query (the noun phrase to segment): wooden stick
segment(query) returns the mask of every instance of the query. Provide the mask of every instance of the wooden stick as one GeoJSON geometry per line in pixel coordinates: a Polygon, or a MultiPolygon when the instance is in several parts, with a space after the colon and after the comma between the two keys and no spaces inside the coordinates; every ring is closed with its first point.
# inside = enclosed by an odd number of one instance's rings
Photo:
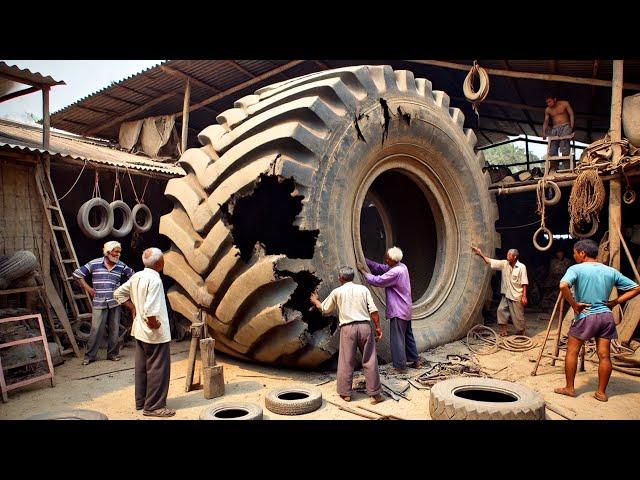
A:
{"type": "Polygon", "coordinates": [[[531,376],[535,376],[540,363],[540,361],[543,355],[544,350],[550,331],[551,327],[558,305],[561,300],[563,294],[559,293],[550,318],[546,332],[544,340],[541,346],[541,349],[537,360],[533,370],[531,373],[531,376]]]}
{"type": "Polygon", "coordinates": [[[547,408],[552,411],[559,415],[568,420],[571,420],[575,418],[575,414],[573,415],[570,414],[564,409],[563,408],[545,401],[546,407],[547,408]]]}
{"type": "MultiPolygon", "coordinates": [[[[560,342],[561,330],[564,318],[563,310],[564,304],[564,297],[560,300],[559,313],[559,318],[557,332],[555,345],[554,350],[554,355],[559,355],[560,342]]],[[[551,363],[552,366],[555,366],[555,358],[551,363]]]]}
{"type": "Polygon", "coordinates": [[[408,419],[396,416],[397,415],[390,414],[386,414],[382,413],[370,408],[364,407],[359,405],[355,405],[356,407],[364,410],[369,412],[377,414],[381,416],[385,416],[393,419],[402,420],[408,420],[408,419]]]}
{"type": "Polygon", "coordinates": [[[190,328],[192,337],[191,336],[191,340],[188,361],[187,368],[187,372],[185,386],[185,392],[189,392],[191,390],[193,383],[193,378],[195,369],[196,357],[199,342],[200,334],[200,330],[203,324],[197,323],[193,323],[190,328]]]}
{"type": "Polygon", "coordinates": [[[357,411],[348,407],[338,404],[327,399],[323,399],[330,404],[335,406],[341,410],[351,413],[358,416],[366,418],[372,420],[377,420],[378,418],[379,417],[375,417],[357,411]]]}
{"type": "Polygon", "coordinates": [[[620,241],[623,247],[626,254],[628,260],[634,273],[637,283],[640,283],[640,275],[633,260],[629,250],[626,242],[624,239],[619,226],[614,220],[616,227],[619,234],[620,241]]]}

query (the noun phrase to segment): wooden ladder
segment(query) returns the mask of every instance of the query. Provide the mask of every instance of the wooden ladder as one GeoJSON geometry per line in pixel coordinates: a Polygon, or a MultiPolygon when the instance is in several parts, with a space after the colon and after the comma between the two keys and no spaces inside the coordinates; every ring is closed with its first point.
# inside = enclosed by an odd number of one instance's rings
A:
{"type": "Polygon", "coordinates": [[[559,136],[547,137],[547,155],[545,161],[545,178],[550,173],[551,167],[550,162],[561,162],[567,160],[569,161],[569,170],[559,170],[560,164],[558,163],[557,173],[574,172],[575,166],[575,134],[573,134],[566,136],[559,136]],[[559,155],[553,156],[550,155],[551,145],[551,141],[560,141],[563,140],[571,140],[570,149],[570,154],[566,156],[559,155]]]}
{"type": "MultiPolygon", "coordinates": [[[[59,272],[62,285],[72,312],[75,323],[92,317],[92,306],[89,297],[76,283],[72,274],[75,269],[79,268],[79,263],[50,176],[42,164],[38,163],[36,167],[36,182],[49,228],[53,257],[59,272]]],[[[77,344],[62,302],[53,284],[51,277],[48,272],[48,268],[43,268],[45,286],[53,308],[64,328],[55,333],[65,333],[69,338],[75,354],[79,356],[77,344]]]]}

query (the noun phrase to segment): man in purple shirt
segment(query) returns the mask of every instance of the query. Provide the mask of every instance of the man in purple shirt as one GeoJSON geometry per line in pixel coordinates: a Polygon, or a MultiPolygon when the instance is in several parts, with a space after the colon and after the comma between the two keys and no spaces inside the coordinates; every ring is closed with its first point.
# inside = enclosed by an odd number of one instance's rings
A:
{"type": "Polygon", "coordinates": [[[393,373],[405,373],[408,359],[410,367],[417,368],[423,366],[423,361],[419,355],[413,334],[411,324],[412,302],[410,281],[408,269],[401,261],[403,254],[399,248],[393,247],[386,252],[384,265],[366,258],[367,265],[373,274],[366,272],[362,264],[357,265],[359,270],[370,285],[385,288],[386,298],[386,316],[390,323],[390,344],[394,369],[393,373]]]}

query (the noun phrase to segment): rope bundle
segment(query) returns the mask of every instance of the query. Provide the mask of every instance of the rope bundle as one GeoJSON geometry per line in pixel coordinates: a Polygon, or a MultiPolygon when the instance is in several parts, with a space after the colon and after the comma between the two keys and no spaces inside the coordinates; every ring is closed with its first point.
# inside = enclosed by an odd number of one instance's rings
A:
{"type": "Polygon", "coordinates": [[[572,234],[577,231],[577,227],[586,224],[592,224],[592,232],[595,226],[599,221],[599,214],[605,202],[606,193],[604,185],[598,173],[598,169],[589,169],[580,172],[574,182],[568,204],[570,219],[570,230],[572,234]]]}

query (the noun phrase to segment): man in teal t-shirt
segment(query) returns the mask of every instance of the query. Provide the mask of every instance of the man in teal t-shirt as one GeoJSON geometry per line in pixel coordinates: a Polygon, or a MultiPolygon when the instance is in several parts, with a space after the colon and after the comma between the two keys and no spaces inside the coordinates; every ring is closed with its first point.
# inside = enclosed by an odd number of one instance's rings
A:
{"type": "Polygon", "coordinates": [[[565,362],[566,387],[554,389],[555,393],[576,397],[574,383],[579,352],[584,342],[595,336],[599,361],[599,385],[594,397],[601,401],[607,401],[606,389],[612,370],[610,355],[610,341],[618,337],[611,308],[640,294],[640,286],[622,274],[617,270],[596,261],[599,246],[592,240],[579,240],[574,246],[573,255],[577,264],[570,267],[560,281],[560,292],[576,313],[569,332],[565,362]],[[608,300],[614,286],[620,290],[627,291],[615,300],[608,300]],[[575,299],[571,292],[570,287],[574,287],[575,299]]]}

